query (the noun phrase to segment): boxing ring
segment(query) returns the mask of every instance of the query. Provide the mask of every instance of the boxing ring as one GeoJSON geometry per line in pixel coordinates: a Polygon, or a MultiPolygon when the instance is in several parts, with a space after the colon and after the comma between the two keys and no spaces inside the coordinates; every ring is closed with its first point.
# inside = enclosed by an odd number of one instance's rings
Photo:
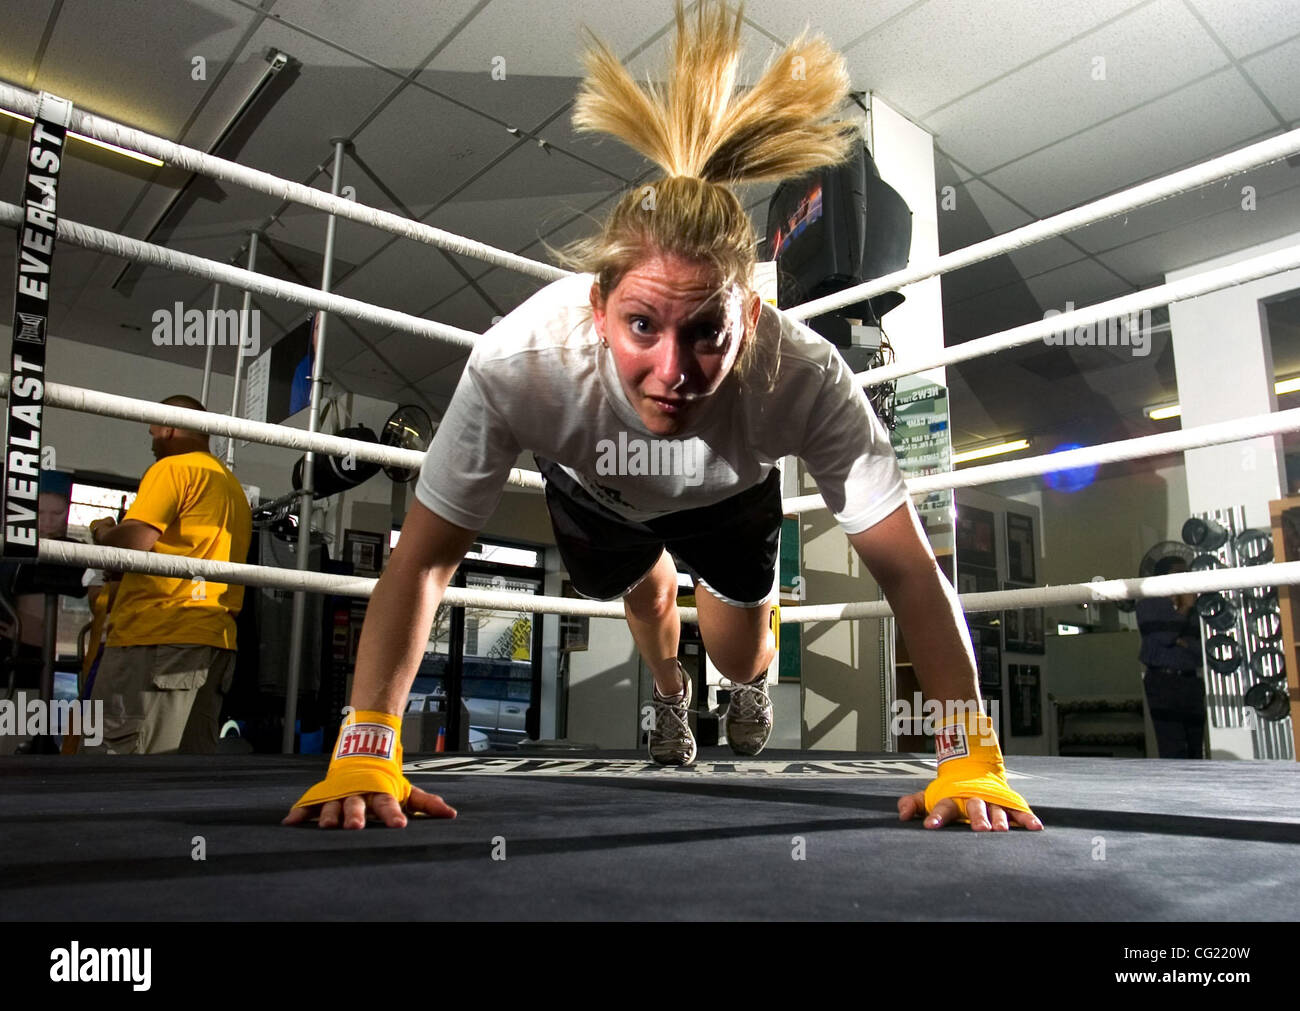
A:
{"type": "MultiPolygon", "coordinates": [[[[971,839],[967,829],[932,832],[896,821],[895,798],[922,788],[934,769],[925,756],[765,752],[754,760],[703,747],[696,767],[667,770],[630,755],[521,750],[510,757],[406,756],[412,783],[445,796],[461,815],[450,823],[416,820],[403,832],[328,833],[280,828],[283,812],[324,769],[320,756],[153,756],[134,759],[34,756],[4,760],[0,919],[424,919],[434,895],[460,919],[1120,919],[1293,919],[1300,837],[1300,775],[1294,762],[1150,762],[1010,756],[1010,784],[1028,797],[1048,831],[971,839]],[[190,850],[200,836],[209,854],[199,863],[190,850]]],[[[1008,252],[1300,152],[1296,130],[788,311],[802,319],[1008,252]]],[[[190,170],[547,281],[566,271],[184,147],[96,116],[73,112],[72,129],[190,170]]],[[[477,334],[61,219],[58,241],[458,346],[471,347],[477,334]]],[[[179,427],[291,449],[417,468],[424,454],[319,433],[315,396],[309,431],[172,407],[48,381],[44,404],[91,415],[179,427]]],[[[1300,267],[1300,248],[1258,257],[968,342],[928,358],[859,374],[865,386],[1039,341],[1052,332],[1177,301],[1300,267]]],[[[907,480],[913,495],[1300,431],[1299,409],[907,480]]],[[[967,612],[1300,584],[1300,561],[959,596],[967,612]]],[[[374,580],[262,566],[202,561],[60,541],[41,541],[38,559],[52,564],[150,573],[315,593],[369,597],[374,580]]],[[[443,599],[451,605],[624,619],[622,604],[450,588],[443,599]]],[[[887,603],[866,601],[785,606],[782,624],[889,617],[887,603]]],[[[0,82],[0,107],[34,117],[39,96],[0,82]]],[[[826,508],[818,495],[785,500],[790,515],[826,508]]],[[[0,202],[0,224],[20,225],[23,208],[0,202]]],[[[511,485],[540,489],[537,473],[516,469],[511,485]]]]}

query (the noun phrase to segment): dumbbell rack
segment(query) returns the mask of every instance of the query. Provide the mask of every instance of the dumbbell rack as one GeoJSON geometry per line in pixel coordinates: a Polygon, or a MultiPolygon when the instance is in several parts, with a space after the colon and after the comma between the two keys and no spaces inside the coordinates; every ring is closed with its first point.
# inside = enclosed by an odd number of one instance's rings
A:
{"type": "MultiPolygon", "coordinates": [[[[1257,681],[1256,664],[1269,672],[1276,666],[1274,654],[1282,648],[1280,616],[1272,619],[1250,613],[1250,605],[1276,592],[1276,587],[1263,587],[1253,590],[1220,591],[1235,610],[1235,622],[1228,628],[1212,628],[1198,608],[1207,696],[1207,708],[1211,726],[1218,728],[1250,728],[1252,735],[1254,757],[1258,759],[1292,760],[1295,756],[1291,717],[1280,720],[1263,719],[1243,701],[1245,694],[1257,681]],[[1208,642],[1216,634],[1235,641],[1241,662],[1231,674],[1213,671],[1208,642]],[[1265,634],[1276,629],[1277,635],[1265,634]]],[[[1230,538],[1220,549],[1206,553],[1215,556],[1223,567],[1245,566],[1248,561],[1237,552],[1237,537],[1247,529],[1244,505],[1236,508],[1197,513],[1197,517],[1213,519],[1227,529],[1230,538]]],[[[1288,654],[1286,667],[1291,667],[1293,654],[1288,654]]]]}

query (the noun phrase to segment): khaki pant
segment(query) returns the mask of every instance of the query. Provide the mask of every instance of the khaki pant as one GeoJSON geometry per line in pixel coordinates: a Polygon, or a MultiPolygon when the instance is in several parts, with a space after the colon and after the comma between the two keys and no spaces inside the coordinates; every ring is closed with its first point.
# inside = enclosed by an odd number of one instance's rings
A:
{"type": "Polygon", "coordinates": [[[101,746],[81,749],[85,752],[105,752],[111,754],[216,753],[218,745],[219,718],[223,697],[232,685],[236,652],[204,645],[177,644],[104,648],[92,692],[92,700],[104,701],[104,734],[101,746]]]}

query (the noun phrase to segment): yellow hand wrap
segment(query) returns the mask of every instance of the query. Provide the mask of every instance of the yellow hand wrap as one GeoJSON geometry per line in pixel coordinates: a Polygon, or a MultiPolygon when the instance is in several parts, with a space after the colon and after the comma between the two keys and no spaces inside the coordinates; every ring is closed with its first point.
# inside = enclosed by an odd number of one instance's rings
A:
{"type": "Polygon", "coordinates": [[[386,793],[395,797],[403,805],[413,789],[402,773],[401,717],[377,711],[352,711],[341,728],[326,778],[307,791],[294,806],[309,807],[357,794],[386,793]]]}
{"type": "Polygon", "coordinates": [[[946,715],[936,734],[936,752],[939,762],[937,777],[926,789],[924,798],[927,813],[931,812],[942,799],[952,799],[957,803],[962,821],[969,821],[966,811],[966,800],[976,798],[1008,809],[1029,812],[1030,808],[1022,796],[1009,788],[1006,781],[1002,754],[988,716],[982,713],[960,712],[946,715]]]}

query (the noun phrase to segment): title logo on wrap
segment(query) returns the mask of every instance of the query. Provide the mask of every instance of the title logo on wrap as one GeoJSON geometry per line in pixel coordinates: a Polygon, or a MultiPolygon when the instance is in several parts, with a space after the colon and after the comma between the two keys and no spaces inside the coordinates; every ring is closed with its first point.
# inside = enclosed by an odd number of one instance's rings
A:
{"type": "Polygon", "coordinates": [[[393,729],[385,725],[372,723],[356,723],[342,729],[334,758],[339,759],[349,757],[369,757],[387,760],[393,758],[396,735],[393,729]]]}
{"type": "Polygon", "coordinates": [[[937,759],[940,764],[950,759],[969,757],[970,750],[965,726],[960,723],[936,731],[936,753],[937,759]]]}

